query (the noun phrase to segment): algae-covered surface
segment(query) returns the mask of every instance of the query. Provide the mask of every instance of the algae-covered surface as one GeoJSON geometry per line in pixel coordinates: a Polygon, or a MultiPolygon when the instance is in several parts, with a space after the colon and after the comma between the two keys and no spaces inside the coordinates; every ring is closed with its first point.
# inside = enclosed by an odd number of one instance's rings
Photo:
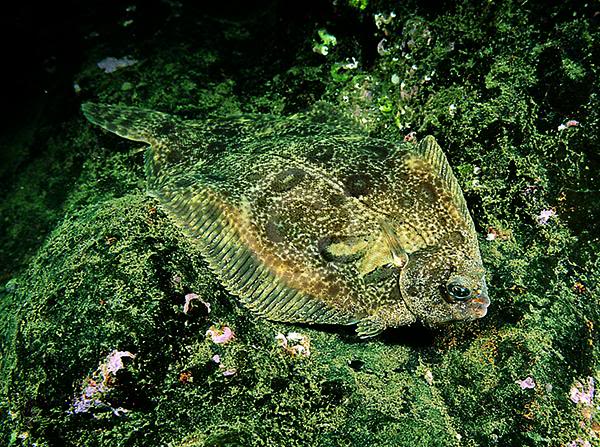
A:
{"type": "Polygon", "coordinates": [[[14,446],[586,446],[600,445],[600,417],[594,391],[599,375],[599,203],[600,104],[597,62],[600,58],[599,3],[464,2],[433,5],[416,2],[338,0],[318,2],[265,2],[251,7],[240,2],[204,7],[191,2],[90,3],[90,10],[74,9],[68,23],[78,30],[69,69],[60,69],[70,48],[62,46],[54,68],[50,52],[43,70],[53,83],[40,98],[28,91],[22,120],[2,134],[0,221],[0,444],[14,446]],[[140,106],[195,120],[264,112],[280,117],[307,110],[318,101],[327,101],[371,136],[396,141],[434,135],[448,155],[475,221],[492,302],[486,318],[430,329],[418,325],[388,330],[379,337],[361,341],[349,327],[278,324],[254,316],[220,286],[195,246],[146,193],[142,143],[126,141],[90,126],[78,110],[83,101],[140,106]]]}

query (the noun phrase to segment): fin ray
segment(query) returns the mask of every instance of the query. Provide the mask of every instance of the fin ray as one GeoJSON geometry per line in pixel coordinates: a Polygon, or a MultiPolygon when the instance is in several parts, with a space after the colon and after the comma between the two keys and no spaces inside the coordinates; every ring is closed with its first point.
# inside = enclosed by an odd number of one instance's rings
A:
{"type": "Polygon", "coordinates": [[[450,192],[456,204],[460,214],[468,225],[470,230],[475,231],[474,223],[467,207],[462,190],[454,174],[445,154],[433,136],[428,135],[421,141],[416,150],[432,167],[446,185],[450,192]]]}
{"type": "Polygon", "coordinates": [[[370,338],[375,336],[381,333],[385,328],[385,324],[375,316],[370,316],[359,320],[356,331],[358,336],[363,339],[370,338]]]}

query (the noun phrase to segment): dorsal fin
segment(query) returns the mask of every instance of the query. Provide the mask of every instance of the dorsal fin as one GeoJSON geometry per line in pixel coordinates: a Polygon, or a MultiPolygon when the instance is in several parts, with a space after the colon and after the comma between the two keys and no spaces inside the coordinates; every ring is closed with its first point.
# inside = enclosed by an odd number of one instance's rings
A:
{"type": "Polygon", "coordinates": [[[468,224],[470,230],[475,234],[475,229],[473,221],[467,207],[462,190],[443,151],[433,136],[427,135],[416,148],[416,152],[425,160],[429,163],[450,192],[464,221],[468,224]]]}

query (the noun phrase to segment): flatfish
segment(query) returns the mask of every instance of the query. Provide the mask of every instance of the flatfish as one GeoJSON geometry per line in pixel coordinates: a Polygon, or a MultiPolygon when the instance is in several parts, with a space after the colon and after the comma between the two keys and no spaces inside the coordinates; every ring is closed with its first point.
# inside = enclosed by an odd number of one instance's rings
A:
{"type": "Polygon", "coordinates": [[[472,320],[485,316],[489,303],[484,270],[474,225],[459,185],[440,146],[432,136],[424,137],[419,144],[397,143],[366,136],[334,114],[331,107],[316,107],[313,111],[281,118],[268,115],[247,115],[190,122],[168,114],[139,108],[86,103],[81,108],[89,121],[124,138],[149,144],[145,154],[148,192],[188,237],[193,237],[219,281],[249,309],[273,321],[330,324],[357,324],[357,334],[364,338],[376,335],[388,327],[406,326],[418,320],[430,326],[457,320],[472,320]]]}

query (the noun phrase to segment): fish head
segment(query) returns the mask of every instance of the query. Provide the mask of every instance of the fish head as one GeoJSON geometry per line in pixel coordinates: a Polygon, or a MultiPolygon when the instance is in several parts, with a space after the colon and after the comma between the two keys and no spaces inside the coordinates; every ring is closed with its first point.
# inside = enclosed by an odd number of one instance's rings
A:
{"type": "Polygon", "coordinates": [[[471,244],[467,247],[454,244],[446,244],[439,247],[429,247],[410,254],[407,264],[402,270],[399,279],[400,292],[404,301],[415,317],[428,326],[433,326],[451,321],[474,320],[485,316],[490,302],[485,278],[485,274],[476,240],[475,245],[471,244]]]}

